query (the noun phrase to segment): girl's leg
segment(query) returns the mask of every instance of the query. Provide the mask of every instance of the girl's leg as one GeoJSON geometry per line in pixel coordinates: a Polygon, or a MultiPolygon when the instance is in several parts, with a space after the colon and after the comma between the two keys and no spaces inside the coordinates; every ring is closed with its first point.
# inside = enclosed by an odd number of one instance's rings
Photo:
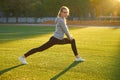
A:
{"type": "Polygon", "coordinates": [[[71,46],[75,56],[78,56],[78,52],[77,51],[75,39],[74,38],[71,42],[71,46]]]}
{"type": "Polygon", "coordinates": [[[75,40],[74,38],[71,42],[68,38],[64,38],[63,40],[57,40],[57,44],[71,44],[71,47],[73,51],[75,56],[79,55],[78,54],[76,46],[75,40]]]}
{"type": "Polygon", "coordinates": [[[69,39],[65,38],[62,40],[58,41],[58,44],[69,44],[70,42],[73,52],[74,52],[75,60],[78,61],[83,61],[81,62],[85,61],[83,58],[79,57],[76,46],[75,39],[74,39],[70,41],[69,39]]]}
{"type": "Polygon", "coordinates": [[[25,58],[37,52],[40,52],[47,49],[51,47],[56,43],[53,42],[55,42],[53,37],[51,37],[50,40],[41,46],[37,48],[32,49],[26,53],[24,55],[25,58]]]}

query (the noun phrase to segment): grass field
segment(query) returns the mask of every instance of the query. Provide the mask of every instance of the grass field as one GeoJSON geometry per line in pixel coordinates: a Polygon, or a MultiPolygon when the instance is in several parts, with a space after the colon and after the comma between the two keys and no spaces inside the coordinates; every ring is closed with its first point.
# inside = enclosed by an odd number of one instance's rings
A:
{"type": "Polygon", "coordinates": [[[69,44],[65,45],[56,45],[45,51],[41,52],[39,52],[27,58],[27,61],[30,63],[27,65],[23,65],[18,61],[18,57],[22,55],[26,52],[32,48],[38,47],[39,46],[46,42],[52,35],[54,30],[54,27],[49,27],[31,26],[27,26],[7,25],[0,25],[0,80],[120,80],[120,28],[113,28],[87,27],[83,28],[77,27],[72,28],[71,26],[70,31],[72,35],[76,40],[77,47],[79,54],[87,61],[83,62],[76,62],[75,63],[73,54],[71,48],[69,44]]]}

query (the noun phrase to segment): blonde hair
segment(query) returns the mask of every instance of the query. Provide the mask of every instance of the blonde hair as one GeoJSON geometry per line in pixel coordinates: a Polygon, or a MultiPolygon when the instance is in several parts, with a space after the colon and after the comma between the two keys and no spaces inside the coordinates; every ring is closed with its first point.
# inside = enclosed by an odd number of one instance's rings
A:
{"type": "Polygon", "coordinates": [[[62,6],[59,11],[57,17],[58,17],[62,16],[60,15],[64,8],[65,9],[68,11],[69,14],[69,8],[66,6],[62,6]]]}
{"type": "MultiPolygon", "coordinates": [[[[64,10],[62,9],[66,9],[68,12],[69,15],[69,8],[65,6],[62,6],[59,11],[56,19],[55,22],[57,22],[57,18],[61,17],[61,12],[64,10]]],[[[64,21],[66,24],[66,19],[64,17],[64,21]]]]}

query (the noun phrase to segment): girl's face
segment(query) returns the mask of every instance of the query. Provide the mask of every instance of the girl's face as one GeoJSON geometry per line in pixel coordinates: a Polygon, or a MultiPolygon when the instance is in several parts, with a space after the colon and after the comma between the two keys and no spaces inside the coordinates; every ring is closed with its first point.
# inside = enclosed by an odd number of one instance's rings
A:
{"type": "Polygon", "coordinates": [[[67,18],[69,15],[69,11],[67,9],[63,9],[61,12],[61,17],[63,18],[67,18]]]}

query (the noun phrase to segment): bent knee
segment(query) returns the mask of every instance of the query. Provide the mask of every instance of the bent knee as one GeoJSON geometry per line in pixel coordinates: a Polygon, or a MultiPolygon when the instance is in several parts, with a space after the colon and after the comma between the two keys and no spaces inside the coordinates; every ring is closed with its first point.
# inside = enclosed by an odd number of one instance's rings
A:
{"type": "Polygon", "coordinates": [[[73,41],[75,41],[74,37],[72,40],[73,41]]]}
{"type": "Polygon", "coordinates": [[[75,43],[75,39],[73,39],[72,38],[71,43],[75,43]]]}

